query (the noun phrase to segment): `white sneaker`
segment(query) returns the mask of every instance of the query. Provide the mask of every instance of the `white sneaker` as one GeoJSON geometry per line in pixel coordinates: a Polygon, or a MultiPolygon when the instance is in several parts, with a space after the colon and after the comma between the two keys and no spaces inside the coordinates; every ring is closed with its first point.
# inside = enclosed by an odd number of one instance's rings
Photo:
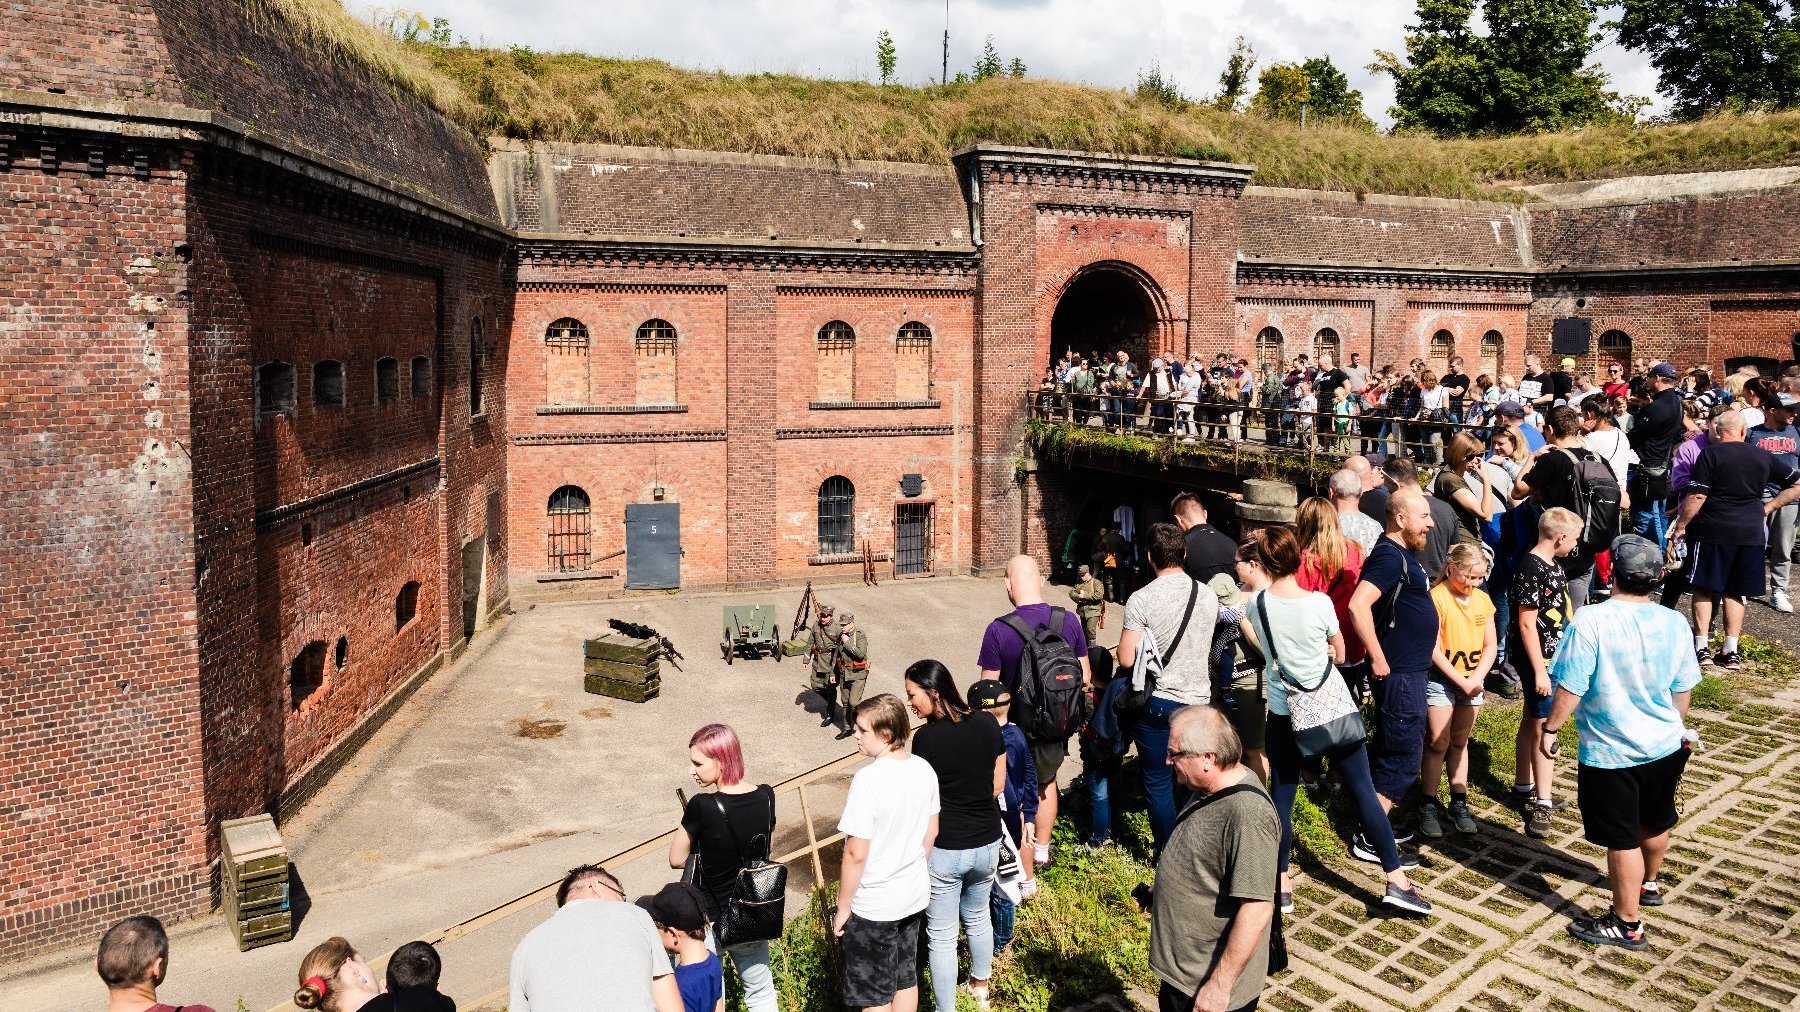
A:
{"type": "Polygon", "coordinates": [[[1778,612],[1790,614],[1794,612],[1794,608],[1787,594],[1781,590],[1775,590],[1770,597],[1771,607],[1778,612]]]}

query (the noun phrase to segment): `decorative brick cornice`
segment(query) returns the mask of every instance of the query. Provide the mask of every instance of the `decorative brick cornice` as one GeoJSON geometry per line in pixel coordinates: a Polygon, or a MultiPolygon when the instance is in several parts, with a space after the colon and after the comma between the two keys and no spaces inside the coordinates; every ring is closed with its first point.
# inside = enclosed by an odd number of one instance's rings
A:
{"type": "Polygon", "coordinates": [[[548,405],[535,408],[535,414],[542,416],[573,415],[615,415],[670,414],[687,413],[689,405],[678,403],[651,404],[581,405],[548,405]]]}
{"type": "Polygon", "coordinates": [[[973,299],[975,293],[973,289],[964,288],[826,285],[778,285],[776,289],[778,295],[799,295],[839,297],[877,296],[915,298],[973,299]]]}
{"type": "Polygon", "coordinates": [[[942,407],[941,401],[934,399],[929,400],[851,401],[815,401],[808,403],[809,410],[865,410],[934,409],[942,407]]]}
{"type": "Polygon", "coordinates": [[[428,471],[438,471],[441,458],[433,457],[374,476],[292,503],[257,513],[254,519],[255,526],[261,530],[276,526],[295,517],[375,490],[394,483],[403,481],[428,471]]]}
{"type": "Polygon", "coordinates": [[[692,294],[717,295],[726,294],[727,285],[706,283],[686,284],[591,282],[571,281],[522,281],[517,283],[517,289],[522,292],[567,293],[586,292],[609,294],[684,295],[692,294]]]}
{"type": "Polygon", "coordinates": [[[783,428],[776,431],[777,440],[804,439],[863,438],[953,435],[954,425],[930,425],[900,426],[891,426],[840,427],[832,428],[783,428]]]}
{"type": "Polygon", "coordinates": [[[1240,307],[1253,308],[1344,308],[1373,310],[1374,300],[1334,299],[1330,298],[1318,299],[1299,297],[1290,298],[1272,297],[1240,297],[1236,300],[1240,307]]]}
{"type": "Polygon", "coordinates": [[[721,442],[727,439],[726,430],[678,430],[661,432],[583,433],[539,433],[514,435],[513,443],[520,446],[549,445],[622,444],[695,442],[721,442]]]}
{"type": "Polygon", "coordinates": [[[1117,192],[1190,196],[1239,197],[1251,176],[1253,166],[1180,158],[1155,158],[1083,153],[980,143],[956,152],[952,158],[961,166],[979,173],[982,185],[1049,185],[1117,192]]]}
{"type": "Polygon", "coordinates": [[[1427,310],[1446,310],[1450,311],[1474,309],[1480,310],[1521,311],[1530,309],[1530,303],[1525,301],[1513,302],[1478,301],[1423,301],[1407,300],[1408,308],[1427,310]]]}
{"type": "Polygon", "coordinates": [[[1711,311],[1748,311],[1771,310],[1789,310],[1800,312],[1800,298],[1771,298],[1765,299],[1742,298],[1738,299],[1718,299],[1712,300],[1709,307],[1711,311]]]}
{"type": "Polygon", "coordinates": [[[978,268],[979,254],[974,248],[946,250],[821,247],[796,245],[706,244],[623,239],[603,240],[522,238],[517,246],[520,266],[536,269],[673,267],[678,268],[740,268],[803,271],[877,270],[903,274],[972,276],[978,268]]]}
{"type": "Polygon", "coordinates": [[[1530,271],[1463,270],[1451,267],[1373,266],[1336,266],[1321,264],[1240,263],[1237,268],[1237,283],[1298,287],[1328,286],[1333,287],[1376,287],[1427,290],[1529,292],[1534,280],[1530,271]]]}
{"type": "Polygon", "coordinates": [[[1193,215],[1188,210],[1112,205],[1097,205],[1039,202],[1036,206],[1039,213],[1068,215],[1096,218],[1131,218],[1177,220],[1189,221],[1193,215]]]}

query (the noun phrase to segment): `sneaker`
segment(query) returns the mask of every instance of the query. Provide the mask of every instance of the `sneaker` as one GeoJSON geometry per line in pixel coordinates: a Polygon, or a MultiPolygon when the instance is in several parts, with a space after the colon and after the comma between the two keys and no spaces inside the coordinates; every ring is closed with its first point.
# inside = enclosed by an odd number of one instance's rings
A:
{"type": "Polygon", "coordinates": [[[1413,842],[1415,833],[1411,830],[1404,830],[1397,827],[1391,827],[1395,840],[1396,844],[1401,846],[1413,842]]]}
{"type": "Polygon", "coordinates": [[[1633,951],[1642,951],[1648,948],[1646,933],[1641,922],[1635,930],[1629,927],[1610,910],[1604,916],[1597,918],[1577,917],[1567,927],[1569,935],[1590,944],[1620,946],[1633,951]]]}
{"type": "MultiPolygon", "coordinates": [[[[1381,864],[1380,854],[1365,837],[1359,832],[1353,837],[1350,850],[1353,857],[1364,862],[1381,864]]],[[[1398,848],[1400,858],[1400,867],[1405,870],[1415,869],[1421,865],[1416,851],[1398,848]]]]}
{"type": "Polygon", "coordinates": [[[1655,881],[1647,881],[1642,884],[1640,895],[1640,905],[1650,907],[1661,906],[1666,903],[1666,898],[1660,887],[1659,883],[1655,881]]]}
{"type": "Polygon", "coordinates": [[[1714,666],[1731,671],[1741,670],[1742,664],[1739,654],[1734,651],[1720,652],[1713,661],[1714,666]]]}
{"type": "Polygon", "coordinates": [[[1484,688],[1507,700],[1515,700],[1520,699],[1522,694],[1521,683],[1497,676],[1487,678],[1484,688]]]}
{"type": "Polygon", "coordinates": [[[1784,614],[1791,614],[1795,610],[1788,596],[1784,591],[1775,590],[1770,597],[1770,604],[1773,609],[1784,614]]]}
{"type": "Polygon", "coordinates": [[[1434,840],[1443,838],[1444,833],[1439,821],[1438,804],[1433,801],[1427,801],[1421,806],[1418,819],[1418,833],[1426,838],[1434,840]]]}
{"type": "Polygon", "coordinates": [[[1509,797],[1510,805],[1522,814],[1527,814],[1534,800],[1535,792],[1535,785],[1514,785],[1510,792],[1509,797]]]}
{"type": "Polygon", "coordinates": [[[1038,883],[1035,877],[1023,881],[1020,885],[1020,904],[1029,903],[1035,899],[1039,890],[1038,883]]]}
{"type": "Polygon", "coordinates": [[[1713,653],[1709,647],[1702,647],[1696,650],[1696,656],[1698,664],[1703,667],[1714,663],[1714,657],[1713,653]]]}
{"type": "Polygon", "coordinates": [[[1550,805],[1544,804],[1531,804],[1526,814],[1524,830],[1527,836],[1536,839],[1543,839],[1549,837],[1552,827],[1552,809],[1550,805]]]}
{"type": "Polygon", "coordinates": [[[988,986],[976,987],[970,984],[969,989],[977,1009],[986,1012],[991,1008],[988,986]]]}
{"type": "Polygon", "coordinates": [[[1276,902],[1278,909],[1281,914],[1292,914],[1295,908],[1294,899],[1294,893],[1291,890],[1287,891],[1278,891],[1276,895],[1276,902]]]}
{"type": "Polygon", "coordinates": [[[1404,890],[1390,882],[1386,886],[1385,894],[1382,900],[1383,904],[1409,913],[1422,916],[1431,914],[1433,909],[1431,903],[1425,899],[1415,883],[1404,890]]]}
{"type": "Polygon", "coordinates": [[[1478,830],[1478,826],[1472,815],[1466,800],[1457,798],[1451,801],[1448,809],[1448,813],[1457,832],[1466,835],[1474,835],[1478,830]]]}

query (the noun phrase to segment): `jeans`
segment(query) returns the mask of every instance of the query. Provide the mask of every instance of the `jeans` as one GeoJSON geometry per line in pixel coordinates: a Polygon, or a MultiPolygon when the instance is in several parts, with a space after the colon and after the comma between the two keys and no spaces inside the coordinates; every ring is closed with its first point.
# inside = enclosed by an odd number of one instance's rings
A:
{"type": "Polygon", "coordinates": [[[1634,501],[1629,512],[1631,532],[1653,541],[1659,548],[1666,547],[1667,514],[1668,504],[1666,500],[1654,500],[1641,504],[1634,501]]]}
{"type": "Polygon", "coordinates": [[[1159,856],[1173,828],[1177,814],[1173,772],[1167,761],[1170,728],[1169,717],[1185,705],[1168,699],[1153,696],[1144,712],[1134,723],[1131,737],[1137,748],[1142,772],[1155,853],[1159,856]]]}
{"type": "Polygon", "coordinates": [[[997,887],[991,890],[990,911],[993,927],[993,946],[995,953],[1004,952],[1014,937],[1016,914],[1016,906],[1005,894],[1002,890],[997,887]]]}
{"type": "Polygon", "coordinates": [[[1571,614],[1587,604],[1590,596],[1596,572],[1594,567],[1590,567],[1584,574],[1569,578],[1568,583],[1568,591],[1571,614]]]}
{"type": "Polygon", "coordinates": [[[1112,781],[1122,767],[1122,756],[1099,758],[1084,751],[1084,765],[1083,776],[1086,783],[1090,814],[1090,828],[1086,843],[1095,847],[1108,842],[1112,839],[1113,825],[1110,798],[1112,781]]]}
{"type": "MultiPolygon", "coordinates": [[[[746,1009],[750,1012],[778,1012],[778,1003],[770,962],[770,943],[766,941],[744,943],[728,947],[725,951],[730,957],[744,988],[746,1009]]],[[[705,942],[709,950],[718,951],[712,925],[708,923],[705,942]]]]}
{"type": "MultiPolygon", "coordinates": [[[[1277,871],[1288,870],[1293,841],[1292,809],[1299,785],[1302,766],[1306,763],[1296,744],[1291,717],[1272,713],[1268,716],[1267,751],[1271,773],[1271,793],[1281,824],[1277,871]]],[[[1400,868],[1400,857],[1388,817],[1382,809],[1373,784],[1367,746],[1359,746],[1353,753],[1332,762],[1344,785],[1351,793],[1356,802],[1364,836],[1380,855],[1384,871],[1391,872],[1400,868]]]]}
{"type": "Polygon", "coordinates": [[[990,904],[998,859],[999,841],[983,847],[959,850],[933,849],[929,855],[930,897],[926,913],[929,960],[934,998],[939,1009],[954,1009],[957,978],[957,943],[959,919],[968,936],[972,979],[988,980],[991,976],[995,942],[990,904]]]}
{"type": "Polygon", "coordinates": [[[1788,588],[1796,526],[1796,518],[1800,513],[1800,503],[1794,503],[1783,507],[1768,517],[1768,540],[1767,557],[1769,565],[1771,594],[1778,592],[1785,594],[1788,588]]]}

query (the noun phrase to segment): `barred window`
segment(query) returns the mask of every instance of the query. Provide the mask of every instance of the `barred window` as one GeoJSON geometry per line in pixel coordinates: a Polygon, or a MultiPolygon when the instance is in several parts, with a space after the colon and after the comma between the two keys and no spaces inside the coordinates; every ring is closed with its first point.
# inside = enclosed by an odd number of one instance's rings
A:
{"type": "Polygon", "coordinates": [[[400,631],[416,617],[418,592],[420,585],[417,581],[409,581],[400,589],[395,600],[395,630],[400,631]]]}
{"type": "Polygon", "coordinates": [[[582,322],[573,318],[561,318],[550,324],[546,331],[545,340],[547,345],[564,350],[585,350],[589,343],[589,332],[582,322]]]}
{"type": "Polygon", "coordinates": [[[1257,360],[1266,368],[1272,370],[1281,370],[1284,365],[1283,335],[1279,329],[1272,326],[1261,329],[1255,340],[1255,352],[1257,360]]]}
{"type": "Polygon", "coordinates": [[[1480,348],[1480,370],[1491,377],[1497,382],[1503,371],[1504,351],[1504,338],[1499,330],[1489,330],[1482,338],[1480,348]]]}
{"type": "Polygon", "coordinates": [[[897,343],[900,348],[910,348],[929,347],[932,340],[932,333],[929,327],[923,323],[914,321],[902,325],[898,332],[897,343]]]}
{"type": "Polygon", "coordinates": [[[480,415],[484,409],[484,397],[485,349],[482,319],[476,318],[471,321],[469,345],[469,411],[471,416],[480,415]]]}
{"type": "Polygon", "coordinates": [[[677,335],[675,328],[663,319],[651,319],[640,325],[637,329],[635,337],[635,346],[640,353],[653,354],[672,354],[676,351],[677,335]]]}
{"type": "Polygon", "coordinates": [[[344,370],[341,362],[330,360],[315,363],[313,374],[313,388],[314,404],[316,408],[341,408],[344,403],[344,370]]]}
{"type": "Polygon", "coordinates": [[[1430,367],[1442,374],[1449,372],[1449,363],[1455,352],[1455,338],[1450,330],[1440,329],[1434,333],[1431,339],[1428,358],[1430,367]]]}
{"type": "Polygon", "coordinates": [[[818,523],[818,551],[823,556],[854,553],[854,522],[855,490],[850,480],[842,476],[832,476],[824,481],[819,488],[818,523]]]}
{"type": "Polygon", "coordinates": [[[1321,361],[1327,356],[1331,358],[1335,367],[1340,364],[1340,339],[1338,334],[1333,328],[1323,328],[1317,332],[1313,340],[1313,360],[1315,364],[1321,361]]]}
{"type": "Polygon", "coordinates": [[[819,330],[817,335],[819,347],[823,350],[847,350],[853,348],[855,343],[855,333],[850,325],[842,321],[832,321],[823,325],[819,330]]]}
{"type": "Polygon", "coordinates": [[[547,516],[549,528],[549,569],[553,572],[573,572],[589,570],[591,563],[591,508],[589,495],[578,486],[568,485],[556,489],[549,498],[547,516]]]}
{"type": "Polygon", "coordinates": [[[433,387],[431,369],[431,359],[427,356],[414,356],[411,362],[411,372],[410,376],[411,396],[417,399],[427,399],[431,396],[433,387]]]}
{"type": "Polygon", "coordinates": [[[1605,364],[1614,361],[1622,362],[1629,370],[1632,360],[1632,338],[1623,331],[1613,329],[1601,334],[1596,345],[1600,361],[1599,365],[1603,375],[1605,364]]]}

